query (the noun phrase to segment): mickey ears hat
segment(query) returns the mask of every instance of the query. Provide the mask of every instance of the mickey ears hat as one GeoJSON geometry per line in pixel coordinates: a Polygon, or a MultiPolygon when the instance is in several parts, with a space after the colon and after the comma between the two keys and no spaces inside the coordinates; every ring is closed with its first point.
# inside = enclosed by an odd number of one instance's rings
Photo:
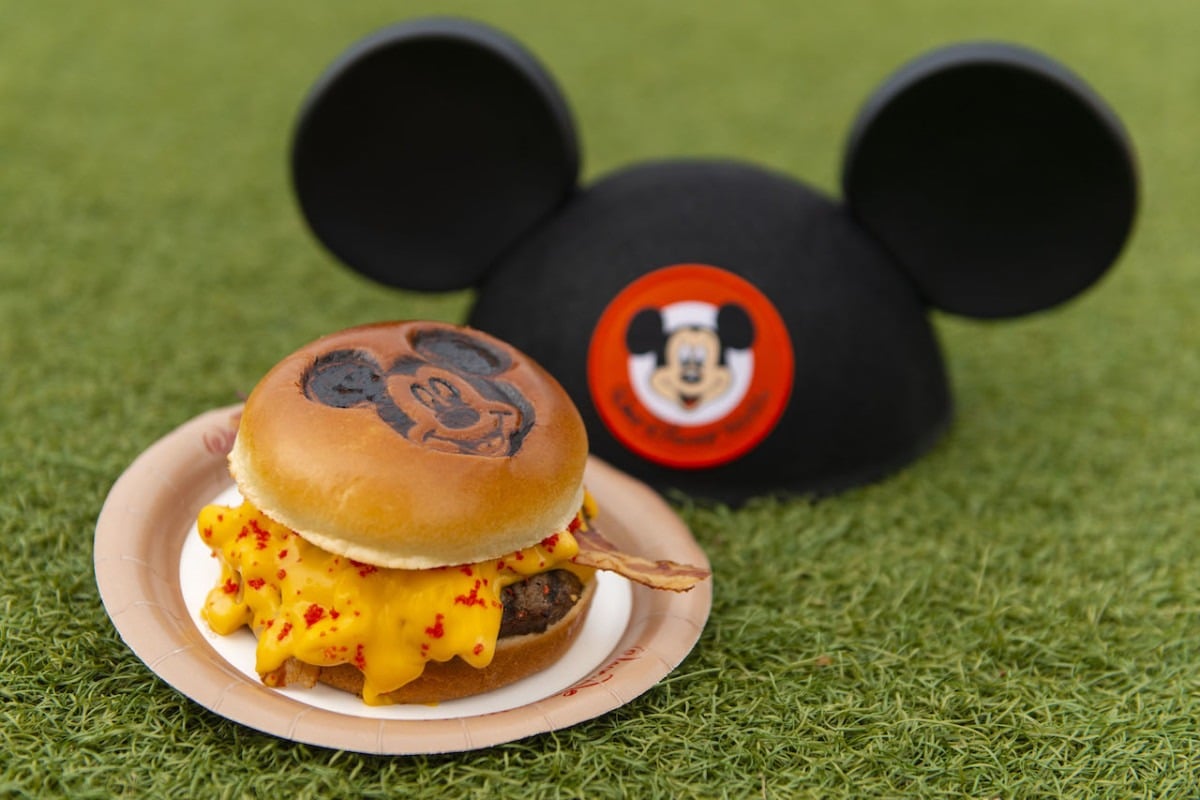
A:
{"type": "Polygon", "coordinates": [[[984,319],[1014,316],[1061,304],[1097,281],[1118,257],[1132,227],[1137,205],[1137,172],[1130,142],[1116,116],[1080,78],[1044,55],[1009,44],[973,43],[940,48],[898,69],[864,103],[845,145],[841,204],[792,179],[744,163],[669,161],[635,165],[580,188],[578,142],[567,104],[550,75],[523,46],[487,26],[456,19],[426,19],[394,25],[355,44],[318,80],[301,111],[292,150],[294,184],[302,211],[319,240],[351,268],[394,287],[431,291],[478,287],[470,322],[537,358],[567,389],[585,417],[594,452],[651,483],[734,500],[773,490],[830,491],[870,480],[904,465],[933,444],[949,422],[952,405],[940,353],[925,312],[930,307],[984,319]],[[731,460],[683,467],[644,456],[605,425],[588,373],[589,347],[609,302],[647,274],[686,263],[708,264],[751,285],[775,307],[790,343],[795,388],[766,437],[731,460]]]}

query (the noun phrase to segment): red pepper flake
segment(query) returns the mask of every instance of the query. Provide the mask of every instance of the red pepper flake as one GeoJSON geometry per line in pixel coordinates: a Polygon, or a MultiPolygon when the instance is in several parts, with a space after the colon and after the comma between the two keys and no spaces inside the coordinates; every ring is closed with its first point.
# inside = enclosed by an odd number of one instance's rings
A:
{"type": "Polygon", "coordinates": [[[357,561],[350,559],[350,563],[357,569],[360,577],[365,577],[379,570],[376,566],[357,561]]]}
{"type": "Polygon", "coordinates": [[[518,551],[513,554],[515,559],[519,561],[524,559],[524,554],[522,551],[518,551]]]}
{"type": "Polygon", "coordinates": [[[496,562],[496,566],[498,570],[502,570],[506,568],[505,560],[501,559],[496,562]]]}
{"type": "Polygon", "coordinates": [[[278,557],[281,561],[286,558],[288,554],[288,550],[286,549],[279,550],[278,557]]]}
{"type": "Polygon", "coordinates": [[[439,639],[443,637],[445,631],[444,630],[443,623],[444,615],[438,613],[435,618],[435,624],[432,626],[425,629],[426,635],[435,639],[439,639]]]}
{"type": "Polygon", "coordinates": [[[239,587],[238,583],[232,579],[227,579],[222,588],[225,593],[231,595],[236,593],[239,587]]]}
{"type": "Polygon", "coordinates": [[[265,584],[265,580],[262,578],[252,578],[247,581],[248,585],[253,589],[258,590],[262,588],[265,584]]]}
{"type": "Polygon", "coordinates": [[[480,606],[487,606],[486,600],[478,596],[478,591],[481,585],[482,581],[476,580],[474,586],[467,595],[457,595],[454,600],[455,604],[464,605],[469,607],[477,605],[480,606]]]}
{"type": "Polygon", "coordinates": [[[430,645],[427,643],[422,643],[420,648],[422,655],[426,655],[430,649],[430,645]]]}
{"type": "Polygon", "coordinates": [[[213,533],[213,529],[210,525],[202,530],[202,536],[206,539],[211,539],[213,533]]]}
{"type": "Polygon", "coordinates": [[[329,613],[331,620],[337,620],[340,616],[340,612],[334,609],[330,609],[329,613]]]}
{"type": "Polygon", "coordinates": [[[363,644],[359,643],[356,648],[354,659],[354,664],[361,670],[366,670],[366,662],[363,644]]]}
{"type": "Polygon", "coordinates": [[[568,527],[567,531],[573,533],[576,531],[582,526],[582,519],[580,515],[576,515],[572,520],[568,527]]]}
{"type": "Polygon", "coordinates": [[[216,518],[218,522],[223,522],[224,520],[224,515],[222,514],[217,514],[216,518]]]}
{"type": "Polygon", "coordinates": [[[326,615],[325,609],[321,606],[315,603],[310,605],[305,612],[304,617],[307,627],[311,627],[323,619],[326,615]]]}
{"type": "Polygon", "coordinates": [[[239,540],[239,541],[248,537],[250,532],[247,526],[243,526],[235,539],[239,540]]]}
{"type": "Polygon", "coordinates": [[[560,534],[556,533],[542,540],[541,545],[549,552],[553,552],[560,538],[560,534]]]}
{"type": "Polygon", "coordinates": [[[484,645],[481,643],[477,643],[474,647],[472,651],[474,655],[478,656],[482,653],[484,649],[484,645]]]}
{"type": "Polygon", "coordinates": [[[291,622],[285,622],[282,628],[277,637],[277,640],[282,641],[289,634],[293,627],[291,622]]]}
{"type": "Polygon", "coordinates": [[[285,579],[287,574],[285,569],[280,568],[276,574],[277,579],[281,581],[285,579]]]}
{"type": "Polygon", "coordinates": [[[469,577],[473,576],[473,571],[471,567],[467,565],[459,566],[459,571],[466,576],[469,577]]]}
{"type": "Polygon", "coordinates": [[[259,525],[258,520],[252,518],[249,522],[250,529],[253,531],[256,541],[256,549],[262,550],[266,549],[270,540],[271,536],[270,532],[264,529],[259,525]]]}

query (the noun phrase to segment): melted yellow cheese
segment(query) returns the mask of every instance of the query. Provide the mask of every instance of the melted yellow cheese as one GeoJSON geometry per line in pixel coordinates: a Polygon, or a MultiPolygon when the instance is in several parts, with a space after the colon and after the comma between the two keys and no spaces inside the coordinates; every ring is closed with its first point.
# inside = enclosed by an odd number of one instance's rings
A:
{"type": "MultiPolygon", "coordinates": [[[[424,570],[379,568],[322,551],[287,528],[272,521],[247,502],[237,508],[211,505],[199,512],[198,531],[221,564],[221,577],[207,598],[202,615],[215,632],[227,635],[247,625],[257,632],[256,671],[266,679],[292,657],[316,667],[352,663],[364,673],[363,699],[370,704],[387,703],[384,695],[420,677],[428,660],[446,661],[457,656],[478,669],[487,666],[493,658],[502,615],[501,589],[535,574],[561,568],[572,570],[586,580],[593,570],[570,563],[579,548],[570,531],[559,531],[538,544],[488,562],[424,570]]],[[[587,516],[589,497],[578,519],[587,516]]]]}

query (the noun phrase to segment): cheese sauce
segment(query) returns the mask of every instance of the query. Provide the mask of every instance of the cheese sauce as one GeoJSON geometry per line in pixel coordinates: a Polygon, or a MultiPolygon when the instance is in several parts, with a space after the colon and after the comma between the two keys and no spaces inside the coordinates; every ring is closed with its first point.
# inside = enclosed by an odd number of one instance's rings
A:
{"type": "Polygon", "coordinates": [[[457,656],[476,668],[486,667],[493,658],[502,616],[501,589],[533,575],[555,569],[570,569],[586,581],[594,570],[571,563],[579,548],[571,531],[582,523],[593,501],[589,498],[569,529],[555,533],[538,544],[492,561],[422,570],[380,568],[326,552],[263,515],[247,501],[237,508],[211,505],[199,512],[198,531],[222,566],[219,582],[209,593],[201,614],[215,632],[226,635],[248,625],[257,633],[256,670],[264,678],[284,665],[289,656],[318,667],[352,663],[364,673],[363,699],[369,704],[387,703],[386,694],[420,677],[428,660],[445,661],[457,656]]]}

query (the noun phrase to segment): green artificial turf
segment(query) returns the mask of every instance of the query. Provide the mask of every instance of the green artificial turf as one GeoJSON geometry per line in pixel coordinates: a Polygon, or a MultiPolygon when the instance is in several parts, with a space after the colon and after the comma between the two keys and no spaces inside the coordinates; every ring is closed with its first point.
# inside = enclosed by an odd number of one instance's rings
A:
{"type": "Polygon", "coordinates": [[[1200,126],[1200,8],[1187,3],[1100,1],[801,3],[768,0],[712,7],[686,2],[533,3],[64,3],[0,2],[0,796],[301,797],[1191,797],[1200,785],[1200,550],[1194,539],[1200,500],[1200,189],[1195,140],[1200,126]],[[479,752],[433,757],[371,757],[293,744],[232,724],[173,692],[126,649],[104,613],[92,575],[92,525],[110,485],[134,457],[159,437],[203,410],[236,401],[277,358],[316,336],[358,322],[399,317],[462,318],[470,297],[405,295],[372,285],[334,264],[304,230],[290,198],[284,159],[293,115],[311,79],[351,40],[388,21],[430,11],[471,14],[514,31],[551,65],[578,115],[589,178],[637,158],[722,154],[756,160],[835,191],[842,140],[859,101],[896,65],[927,47],[962,38],[1008,38],[1047,50],[1084,75],[1122,114],[1139,149],[1144,190],[1137,232],[1118,269],[1078,302],[1029,319],[987,324],[937,317],[960,409],[953,429],[931,454],[895,478],[819,502],[761,500],[739,511],[673,498],[716,566],[713,614],[696,650],[665,682],[631,703],[586,724],[479,752]]]}

